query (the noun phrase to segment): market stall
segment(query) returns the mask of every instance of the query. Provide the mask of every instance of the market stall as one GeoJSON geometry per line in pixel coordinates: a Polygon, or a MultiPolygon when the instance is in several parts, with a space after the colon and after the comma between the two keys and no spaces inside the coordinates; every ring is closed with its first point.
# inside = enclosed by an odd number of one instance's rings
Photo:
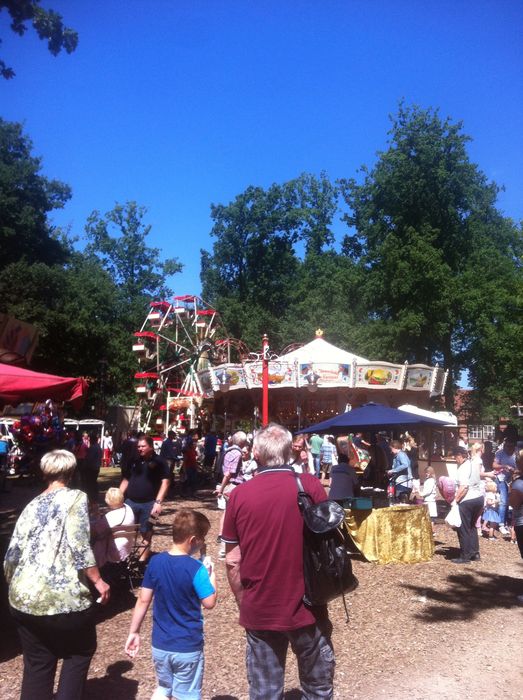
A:
{"type": "Polygon", "coordinates": [[[36,372],[16,366],[0,363],[0,406],[17,404],[24,401],[32,402],[50,399],[57,402],[69,401],[77,408],[81,406],[85,399],[88,385],[85,379],[77,378],[63,377],[36,372]]]}

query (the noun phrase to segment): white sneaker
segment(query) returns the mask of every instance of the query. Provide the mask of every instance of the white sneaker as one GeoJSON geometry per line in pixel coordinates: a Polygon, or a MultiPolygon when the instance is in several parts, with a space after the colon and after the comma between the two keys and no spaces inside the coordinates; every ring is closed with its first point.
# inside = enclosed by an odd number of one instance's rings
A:
{"type": "Polygon", "coordinates": [[[510,534],[508,529],[506,527],[502,526],[499,528],[499,532],[503,535],[508,535],[510,534]]]}

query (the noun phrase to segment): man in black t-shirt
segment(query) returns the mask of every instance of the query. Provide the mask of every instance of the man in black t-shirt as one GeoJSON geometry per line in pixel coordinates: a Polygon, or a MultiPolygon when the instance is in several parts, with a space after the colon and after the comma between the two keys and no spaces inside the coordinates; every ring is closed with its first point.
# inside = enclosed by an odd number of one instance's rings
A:
{"type": "Polygon", "coordinates": [[[152,529],[151,518],[159,517],[163,501],[169,487],[169,469],[163,459],[155,454],[153,439],[149,436],[143,436],[138,441],[137,448],[139,456],[129,465],[124,468],[120,490],[126,497],[126,504],[130,506],[135,516],[135,520],[140,526],[140,531],[147,546],[141,558],[144,562],[150,554],[150,544],[152,536],[152,529]]]}

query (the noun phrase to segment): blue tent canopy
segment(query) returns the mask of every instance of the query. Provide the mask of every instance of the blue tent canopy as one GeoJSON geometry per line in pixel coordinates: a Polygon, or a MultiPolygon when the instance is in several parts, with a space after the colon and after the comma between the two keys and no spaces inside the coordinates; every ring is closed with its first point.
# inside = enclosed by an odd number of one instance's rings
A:
{"type": "Polygon", "coordinates": [[[371,431],[378,428],[382,429],[403,426],[423,426],[442,427],[449,425],[448,421],[436,417],[432,418],[385,406],[381,404],[370,402],[350,411],[339,414],[329,419],[302,429],[299,433],[324,433],[341,434],[351,431],[371,431]]]}

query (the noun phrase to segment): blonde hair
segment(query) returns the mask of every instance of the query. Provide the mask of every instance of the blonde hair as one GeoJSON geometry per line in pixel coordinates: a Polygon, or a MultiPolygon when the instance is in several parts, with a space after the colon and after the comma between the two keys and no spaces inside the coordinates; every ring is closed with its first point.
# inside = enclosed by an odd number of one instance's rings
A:
{"type": "Polygon", "coordinates": [[[114,509],[122,506],[124,502],[124,496],[120,490],[116,487],[112,487],[107,490],[105,497],[105,502],[109,507],[114,509]]]}
{"type": "Polygon", "coordinates": [[[76,458],[72,453],[66,450],[53,450],[43,455],[40,464],[40,468],[43,475],[46,480],[51,481],[59,480],[64,482],[69,481],[76,467],[76,458]]]}
{"type": "Polygon", "coordinates": [[[493,481],[487,481],[485,485],[485,491],[496,493],[498,491],[497,484],[493,481]]]}
{"type": "Polygon", "coordinates": [[[474,442],[470,447],[469,450],[472,456],[473,455],[477,454],[479,451],[483,451],[484,448],[482,444],[478,442],[474,442]]]}

